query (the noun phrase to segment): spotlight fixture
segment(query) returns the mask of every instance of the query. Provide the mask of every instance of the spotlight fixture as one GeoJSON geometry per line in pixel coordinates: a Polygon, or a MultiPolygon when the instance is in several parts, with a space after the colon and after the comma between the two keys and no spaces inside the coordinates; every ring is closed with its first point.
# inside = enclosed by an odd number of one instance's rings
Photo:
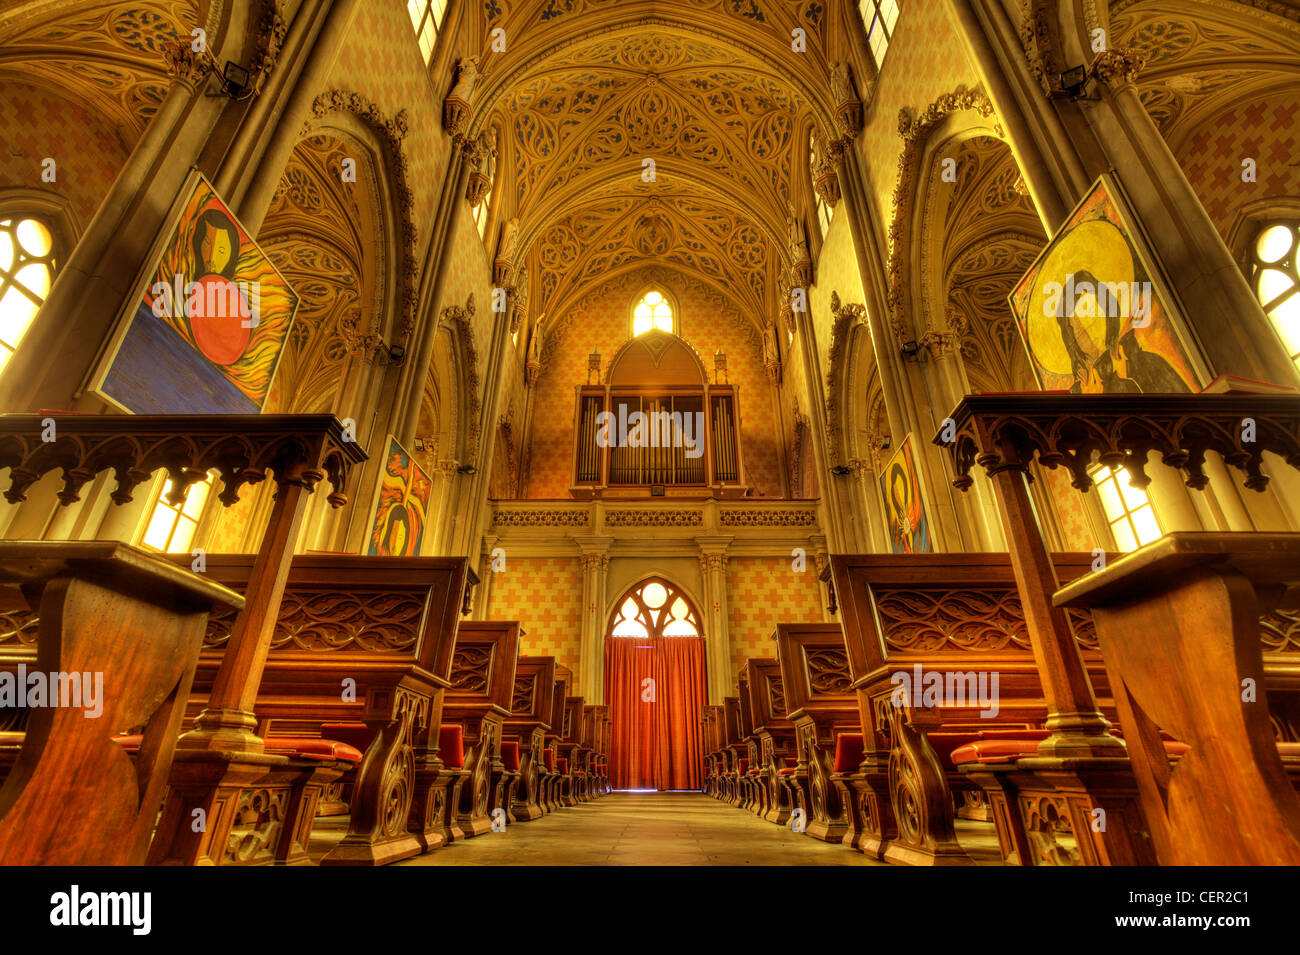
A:
{"type": "Polygon", "coordinates": [[[250,74],[248,70],[236,63],[228,60],[225,64],[222,72],[223,82],[223,90],[227,95],[237,99],[243,95],[250,87],[250,74]]]}
{"type": "Polygon", "coordinates": [[[909,340],[901,344],[900,349],[901,354],[905,357],[913,357],[917,355],[920,349],[919,341],[913,340],[909,340]]]}
{"type": "Polygon", "coordinates": [[[389,359],[392,364],[399,365],[404,362],[406,355],[406,346],[399,344],[395,344],[389,347],[389,359]]]}
{"type": "Polygon", "coordinates": [[[475,475],[477,470],[475,466],[471,464],[467,464],[458,466],[457,471],[458,473],[468,475],[475,475]]]}
{"type": "Polygon", "coordinates": [[[849,467],[843,464],[834,466],[830,469],[832,474],[839,476],[846,476],[852,473],[852,469],[849,467]]]}
{"type": "Polygon", "coordinates": [[[1060,91],[1074,100],[1084,97],[1084,90],[1088,79],[1086,66],[1080,65],[1071,68],[1059,74],[1058,81],[1060,91]]]}
{"type": "Polygon", "coordinates": [[[423,438],[417,436],[414,440],[414,446],[416,451],[423,452],[427,449],[423,438]]]}

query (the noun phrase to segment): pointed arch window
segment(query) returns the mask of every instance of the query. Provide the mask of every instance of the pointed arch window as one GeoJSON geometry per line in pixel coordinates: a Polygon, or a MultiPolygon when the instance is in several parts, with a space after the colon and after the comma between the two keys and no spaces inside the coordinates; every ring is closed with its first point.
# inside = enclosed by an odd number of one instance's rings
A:
{"type": "Polygon", "coordinates": [[[39,219],[27,217],[0,217],[0,371],[4,368],[29,329],[51,286],[55,269],[53,236],[47,224],[39,219]]]}
{"type": "Polygon", "coordinates": [[[615,612],[610,629],[611,636],[639,638],[655,637],[700,636],[699,618],[689,599],[672,584],[661,578],[651,578],[627,594],[615,612]]]}
{"type": "Polygon", "coordinates": [[[859,0],[858,9],[867,33],[868,43],[876,69],[880,69],[895,30],[899,14],[899,0],[859,0]]]}
{"type": "Polygon", "coordinates": [[[408,0],[407,5],[409,16],[419,44],[421,54],[426,65],[430,62],[436,45],[438,32],[441,28],[448,0],[408,0]]]}
{"type": "Polygon", "coordinates": [[[1258,233],[1251,248],[1252,263],[1251,284],[1264,310],[1277,331],[1291,360],[1300,368],[1300,234],[1300,222],[1288,221],[1272,221],[1264,224],[1258,233]]]}
{"type": "Polygon", "coordinates": [[[665,294],[656,288],[646,292],[633,308],[633,335],[638,336],[656,328],[669,333],[675,333],[675,316],[671,305],[665,294]]]}

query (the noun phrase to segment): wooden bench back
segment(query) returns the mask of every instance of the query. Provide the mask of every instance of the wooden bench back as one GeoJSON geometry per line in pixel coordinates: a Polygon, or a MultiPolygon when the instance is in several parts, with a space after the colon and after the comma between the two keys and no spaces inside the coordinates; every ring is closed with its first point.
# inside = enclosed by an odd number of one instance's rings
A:
{"type": "MultiPolygon", "coordinates": [[[[332,554],[296,555],[291,565],[256,706],[258,720],[290,721],[306,728],[324,723],[374,721],[393,708],[398,681],[433,700],[422,732],[436,736],[441,714],[442,692],[449,685],[459,618],[468,580],[468,566],[464,558],[378,557],[332,554]]],[[[210,617],[191,698],[191,709],[201,708],[217,676],[235,616],[227,611],[210,617]]],[[[254,555],[206,555],[206,576],[240,593],[248,587],[254,555]]]]}
{"type": "Polygon", "coordinates": [[[514,727],[516,732],[525,727],[525,737],[534,725],[548,731],[551,727],[556,673],[555,657],[545,656],[519,656],[517,665],[510,707],[510,718],[506,720],[507,729],[514,727]]]}
{"type": "Polygon", "coordinates": [[[492,708],[504,717],[510,715],[516,682],[521,628],[517,621],[463,621],[459,624],[450,675],[450,685],[445,697],[447,704],[481,704],[492,708]]]}

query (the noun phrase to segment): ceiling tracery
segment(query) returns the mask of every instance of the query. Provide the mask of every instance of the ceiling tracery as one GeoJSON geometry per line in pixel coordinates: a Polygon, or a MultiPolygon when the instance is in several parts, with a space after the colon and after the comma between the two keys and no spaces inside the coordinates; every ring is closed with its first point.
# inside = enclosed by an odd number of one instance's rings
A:
{"type": "Polygon", "coordinates": [[[560,3],[488,4],[488,29],[502,26],[515,44],[508,55],[484,57],[482,90],[475,97],[473,130],[499,123],[510,141],[508,165],[517,190],[518,252],[531,276],[530,312],[555,317],[591,280],[644,265],[674,266],[723,292],[760,326],[778,298],[777,281],[788,254],[788,204],[807,158],[807,124],[814,116],[829,129],[829,74],[825,65],[824,4],[755,4],[749,16],[734,2],[611,4],[576,0],[560,3]],[[808,54],[790,53],[790,30],[796,23],[808,30],[808,54]],[[779,39],[787,63],[773,55],[779,39]],[[766,43],[768,55],[755,54],[766,43]]]}
{"type": "Polygon", "coordinates": [[[1189,16],[1189,0],[1132,0],[1111,5],[1111,29],[1119,44],[1143,50],[1147,60],[1136,82],[1143,102],[1173,150],[1179,152],[1189,134],[1222,111],[1282,89],[1295,89],[1300,67],[1300,23],[1242,3],[1196,1],[1197,16],[1189,16]]]}
{"type": "Polygon", "coordinates": [[[0,20],[0,77],[8,76],[93,105],[132,138],[141,134],[167,94],[169,84],[162,54],[164,45],[199,25],[208,4],[190,0],[145,0],[128,4],[68,4],[52,16],[47,8],[24,17],[21,10],[0,20]]]}

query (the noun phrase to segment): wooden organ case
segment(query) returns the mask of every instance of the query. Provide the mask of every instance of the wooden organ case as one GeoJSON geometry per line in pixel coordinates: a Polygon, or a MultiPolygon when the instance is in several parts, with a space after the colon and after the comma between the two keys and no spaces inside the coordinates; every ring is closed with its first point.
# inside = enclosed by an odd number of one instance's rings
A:
{"type": "Polygon", "coordinates": [[[702,360],[685,340],[655,329],[628,341],[611,362],[606,382],[576,387],[572,495],[579,500],[600,497],[743,497],[750,489],[744,477],[737,385],[710,384],[702,360]]]}

